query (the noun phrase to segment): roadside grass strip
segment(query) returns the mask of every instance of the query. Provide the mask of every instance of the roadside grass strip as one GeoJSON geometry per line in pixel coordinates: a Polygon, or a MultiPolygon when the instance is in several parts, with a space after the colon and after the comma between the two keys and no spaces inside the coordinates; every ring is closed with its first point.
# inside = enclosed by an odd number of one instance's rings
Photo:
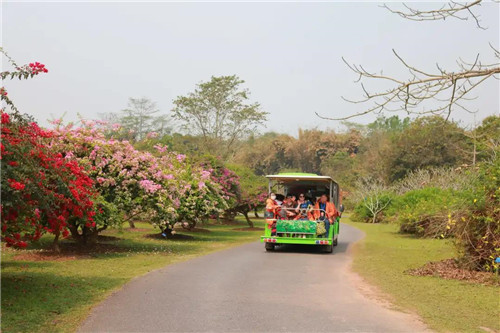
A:
{"type": "MultiPolygon", "coordinates": [[[[38,245],[31,246],[29,250],[16,250],[9,248],[2,248],[1,277],[2,332],[74,332],[90,312],[92,308],[133,278],[168,265],[241,244],[258,240],[261,230],[235,231],[234,227],[246,227],[247,223],[238,218],[238,224],[230,225],[203,225],[199,227],[210,232],[178,232],[192,237],[188,239],[172,240],[158,239],[146,236],[160,232],[147,223],[135,223],[139,231],[124,230],[108,230],[102,233],[105,237],[102,243],[111,244],[109,252],[89,253],[83,256],[62,255],[53,260],[29,260],[30,255],[36,256],[40,249],[48,247],[53,238],[49,236],[43,237],[38,245]],[[16,256],[25,256],[26,260],[15,260],[16,256]]],[[[257,227],[263,227],[262,220],[253,219],[257,227]]]]}
{"type": "Polygon", "coordinates": [[[432,276],[412,276],[404,272],[410,269],[418,268],[430,261],[436,261],[456,257],[451,240],[427,239],[420,239],[398,233],[398,226],[393,224],[372,224],[353,222],[347,218],[343,218],[343,222],[360,229],[366,233],[366,238],[359,242],[354,248],[353,270],[358,273],[369,283],[377,287],[392,304],[401,309],[417,313],[431,329],[441,332],[485,332],[500,331],[500,288],[495,286],[488,286],[464,281],[448,280],[432,276]]]}

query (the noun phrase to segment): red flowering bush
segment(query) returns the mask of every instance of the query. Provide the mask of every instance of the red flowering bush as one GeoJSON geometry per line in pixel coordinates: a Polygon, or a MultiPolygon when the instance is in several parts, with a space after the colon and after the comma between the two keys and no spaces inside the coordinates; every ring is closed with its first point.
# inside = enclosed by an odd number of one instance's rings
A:
{"type": "Polygon", "coordinates": [[[87,175],[84,169],[75,161],[70,161],[64,158],[62,154],[53,152],[48,144],[53,137],[53,133],[42,129],[34,122],[27,118],[16,113],[9,114],[1,111],[1,175],[2,180],[1,187],[2,202],[1,207],[2,236],[8,246],[26,247],[28,241],[37,240],[45,231],[55,235],[55,247],[60,236],[68,236],[68,225],[81,224],[91,226],[95,225],[93,218],[95,214],[93,201],[95,194],[92,180],[87,175]]]}

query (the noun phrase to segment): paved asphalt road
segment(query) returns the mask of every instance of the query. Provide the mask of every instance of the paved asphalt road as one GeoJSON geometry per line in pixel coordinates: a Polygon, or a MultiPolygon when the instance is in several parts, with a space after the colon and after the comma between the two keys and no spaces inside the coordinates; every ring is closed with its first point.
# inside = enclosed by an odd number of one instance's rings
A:
{"type": "Polygon", "coordinates": [[[350,256],[347,247],[364,236],[358,229],[345,225],[341,225],[339,244],[331,255],[322,253],[315,247],[291,246],[267,253],[262,243],[252,243],[169,266],[133,280],[98,306],[80,328],[80,332],[385,332],[425,332],[425,327],[412,316],[385,308],[381,304],[362,295],[356,285],[360,280],[349,271],[350,256]]]}

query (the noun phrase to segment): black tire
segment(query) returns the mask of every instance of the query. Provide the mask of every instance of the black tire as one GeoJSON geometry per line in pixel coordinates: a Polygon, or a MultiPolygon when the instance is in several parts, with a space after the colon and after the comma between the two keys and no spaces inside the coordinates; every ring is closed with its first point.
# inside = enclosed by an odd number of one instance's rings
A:
{"type": "Polygon", "coordinates": [[[339,245],[338,244],[338,239],[339,238],[335,239],[332,241],[332,245],[335,246],[339,245]]]}
{"type": "Polygon", "coordinates": [[[267,243],[266,241],[265,246],[266,251],[274,251],[275,247],[275,244],[267,243]]]}
{"type": "Polygon", "coordinates": [[[325,245],[324,250],[326,253],[332,253],[333,251],[333,245],[325,245]]]}

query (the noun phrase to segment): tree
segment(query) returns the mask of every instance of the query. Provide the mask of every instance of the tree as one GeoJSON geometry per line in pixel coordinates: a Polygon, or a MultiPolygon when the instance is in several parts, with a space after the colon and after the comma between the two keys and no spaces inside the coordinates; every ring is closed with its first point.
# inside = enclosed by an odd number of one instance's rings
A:
{"type": "Polygon", "coordinates": [[[460,128],[454,123],[448,122],[440,116],[430,116],[415,120],[408,128],[393,138],[393,143],[386,156],[390,163],[388,169],[390,173],[389,176],[392,181],[403,178],[410,170],[423,169],[431,167],[452,167],[467,161],[464,152],[469,144],[468,139],[464,134],[464,130],[460,128]]]}
{"type": "Polygon", "coordinates": [[[233,213],[241,213],[245,218],[250,228],[254,227],[253,223],[247,214],[252,211],[256,212],[258,208],[263,207],[268,194],[267,193],[267,180],[262,176],[258,176],[248,167],[233,164],[228,166],[239,178],[240,184],[236,197],[236,201],[230,209],[233,213]]]}
{"type": "Polygon", "coordinates": [[[2,237],[7,241],[7,246],[26,247],[28,241],[38,240],[45,231],[55,235],[53,246],[54,250],[59,251],[58,241],[60,237],[66,237],[69,233],[67,229],[73,226],[86,226],[93,229],[96,225],[94,218],[96,214],[94,200],[97,196],[93,182],[82,167],[76,162],[65,159],[63,155],[52,149],[50,142],[54,137],[54,133],[42,129],[31,119],[14,112],[12,116],[1,111],[1,131],[2,135],[1,152],[1,190],[2,204],[0,208],[2,227],[2,237]]]}
{"type": "MultiPolygon", "coordinates": [[[[1,193],[2,203],[0,207],[1,225],[1,234],[7,245],[22,248],[27,246],[27,242],[38,240],[45,231],[55,235],[53,246],[54,250],[59,251],[58,238],[68,236],[70,225],[84,225],[94,228],[96,213],[94,201],[97,195],[92,181],[81,166],[73,161],[67,161],[62,154],[53,151],[50,142],[54,137],[54,133],[40,128],[32,117],[20,114],[4,87],[0,87],[0,100],[11,109],[8,114],[3,107],[1,111],[1,139],[0,145],[1,179],[1,193]]],[[[27,79],[48,71],[43,64],[36,62],[20,66],[0,48],[0,52],[6,57],[15,70],[0,73],[2,80],[8,78],[27,79]]]]}
{"type": "Polygon", "coordinates": [[[112,113],[102,114],[101,118],[111,124],[115,123],[120,124],[122,128],[126,130],[126,135],[122,135],[125,139],[129,138],[135,141],[139,141],[145,138],[148,133],[153,132],[160,136],[171,133],[170,120],[168,115],[163,114],[157,115],[160,111],[157,107],[156,103],[147,98],[143,97],[141,98],[129,98],[128,106],[119,113],[112,113]]]}
{"type": "Polygon", "coordinates": [[[500,116],[490,116],[483,119],[483,120],[481,125],[469,133],[469,137],[473,138],[474,150],[474,163],[476,158],[476,154],[480,159],[494,159],[498,153],[500,149],[500,116]]]}
{"type": "MultiPolygon", "coordinates": [[[[409,64],[393,49],[395,57],[409,73],[409,78],[399,78],[375,73],[367,70],[361,65],[350,64],[343,57],[342,59],[351,70],[356,73],[363,92],[363,98],[356,100],[344,98],[346,101],[358,104],[371,103],[365,110],[346,117],[324,117],[316,114],[322,118],[333,120],[343,120],[372,113],[391,112],[397,112],[403,110],[409,114],[424,115],[446,115],[447,120],[454,109],[463,109],[469,112],[476,112],[468,109],[464,102],[472,99],[469,93],[489,78],[494,77],[500,73],[500,52],[490,44],[494,59],[486,63],[480,60],[479,53],[473,61],[466,61],[460,58],[457,61],[458,68],[453,71],[447,70],[436,64],[437,70],[433,72],[428,70],[420,69],[409,64]],[[375,80],[377,84],[386,82],[390,87],[386,91],[370,92],[365,85],[365,81],[375,80]]],[[[417,21],[431,21],[452,18],[466,20],[471,16],[476,23],[477,27],[484,29],[480,24],[479,17],[473,12],[473,8],[481,4],[483,0],[477,0],[470,3],[462,3],[452,2],[437,9],[424,11],[411,8],[406,5],[404,11],[394,10],[384,5],[390,11],[406,19],[417,21]]]]}
{"type": "Polygon", "coordinates": [[[410,123],[410,118],[407,117],[403,119],[401,119],[396,115],[389,117],[381,116],[377,118],[374,122],[367,125],[368,129],[372,132],[377,131],[383,131],[391,133],[395,133],[400,132],[407,128],[410,123]]]}
{"type": "Polygon", "coordinates": [[[388,207],[392,200],[389,191],[385,185],[378,180],[370,178],[362,178],[357,181],[356,188],[356,192],[354,193],[354,197],[357,202],[361,202],[364,208],[368,210],[369,214],[367,215],[371,218],[371,222],[374,223],[378,222],[378,216],[388,207]]]}
{"type": "Polygon", "coordinates": [[[204,148],[209,154],[226,156],[231,152],[238,139],[255,132],[259,125],[263,125],[268,113],[261,111],[259,103],[248,103],[249,90],[240,88],[244,81],[234,75],[232,76],[212,77],[210,81],[197,84],[195,91],[185,96],[179,96],[174,102],[173,117],[181,122],[184,129],[191,134],[200,135],[203,139],[204,148]]]}

